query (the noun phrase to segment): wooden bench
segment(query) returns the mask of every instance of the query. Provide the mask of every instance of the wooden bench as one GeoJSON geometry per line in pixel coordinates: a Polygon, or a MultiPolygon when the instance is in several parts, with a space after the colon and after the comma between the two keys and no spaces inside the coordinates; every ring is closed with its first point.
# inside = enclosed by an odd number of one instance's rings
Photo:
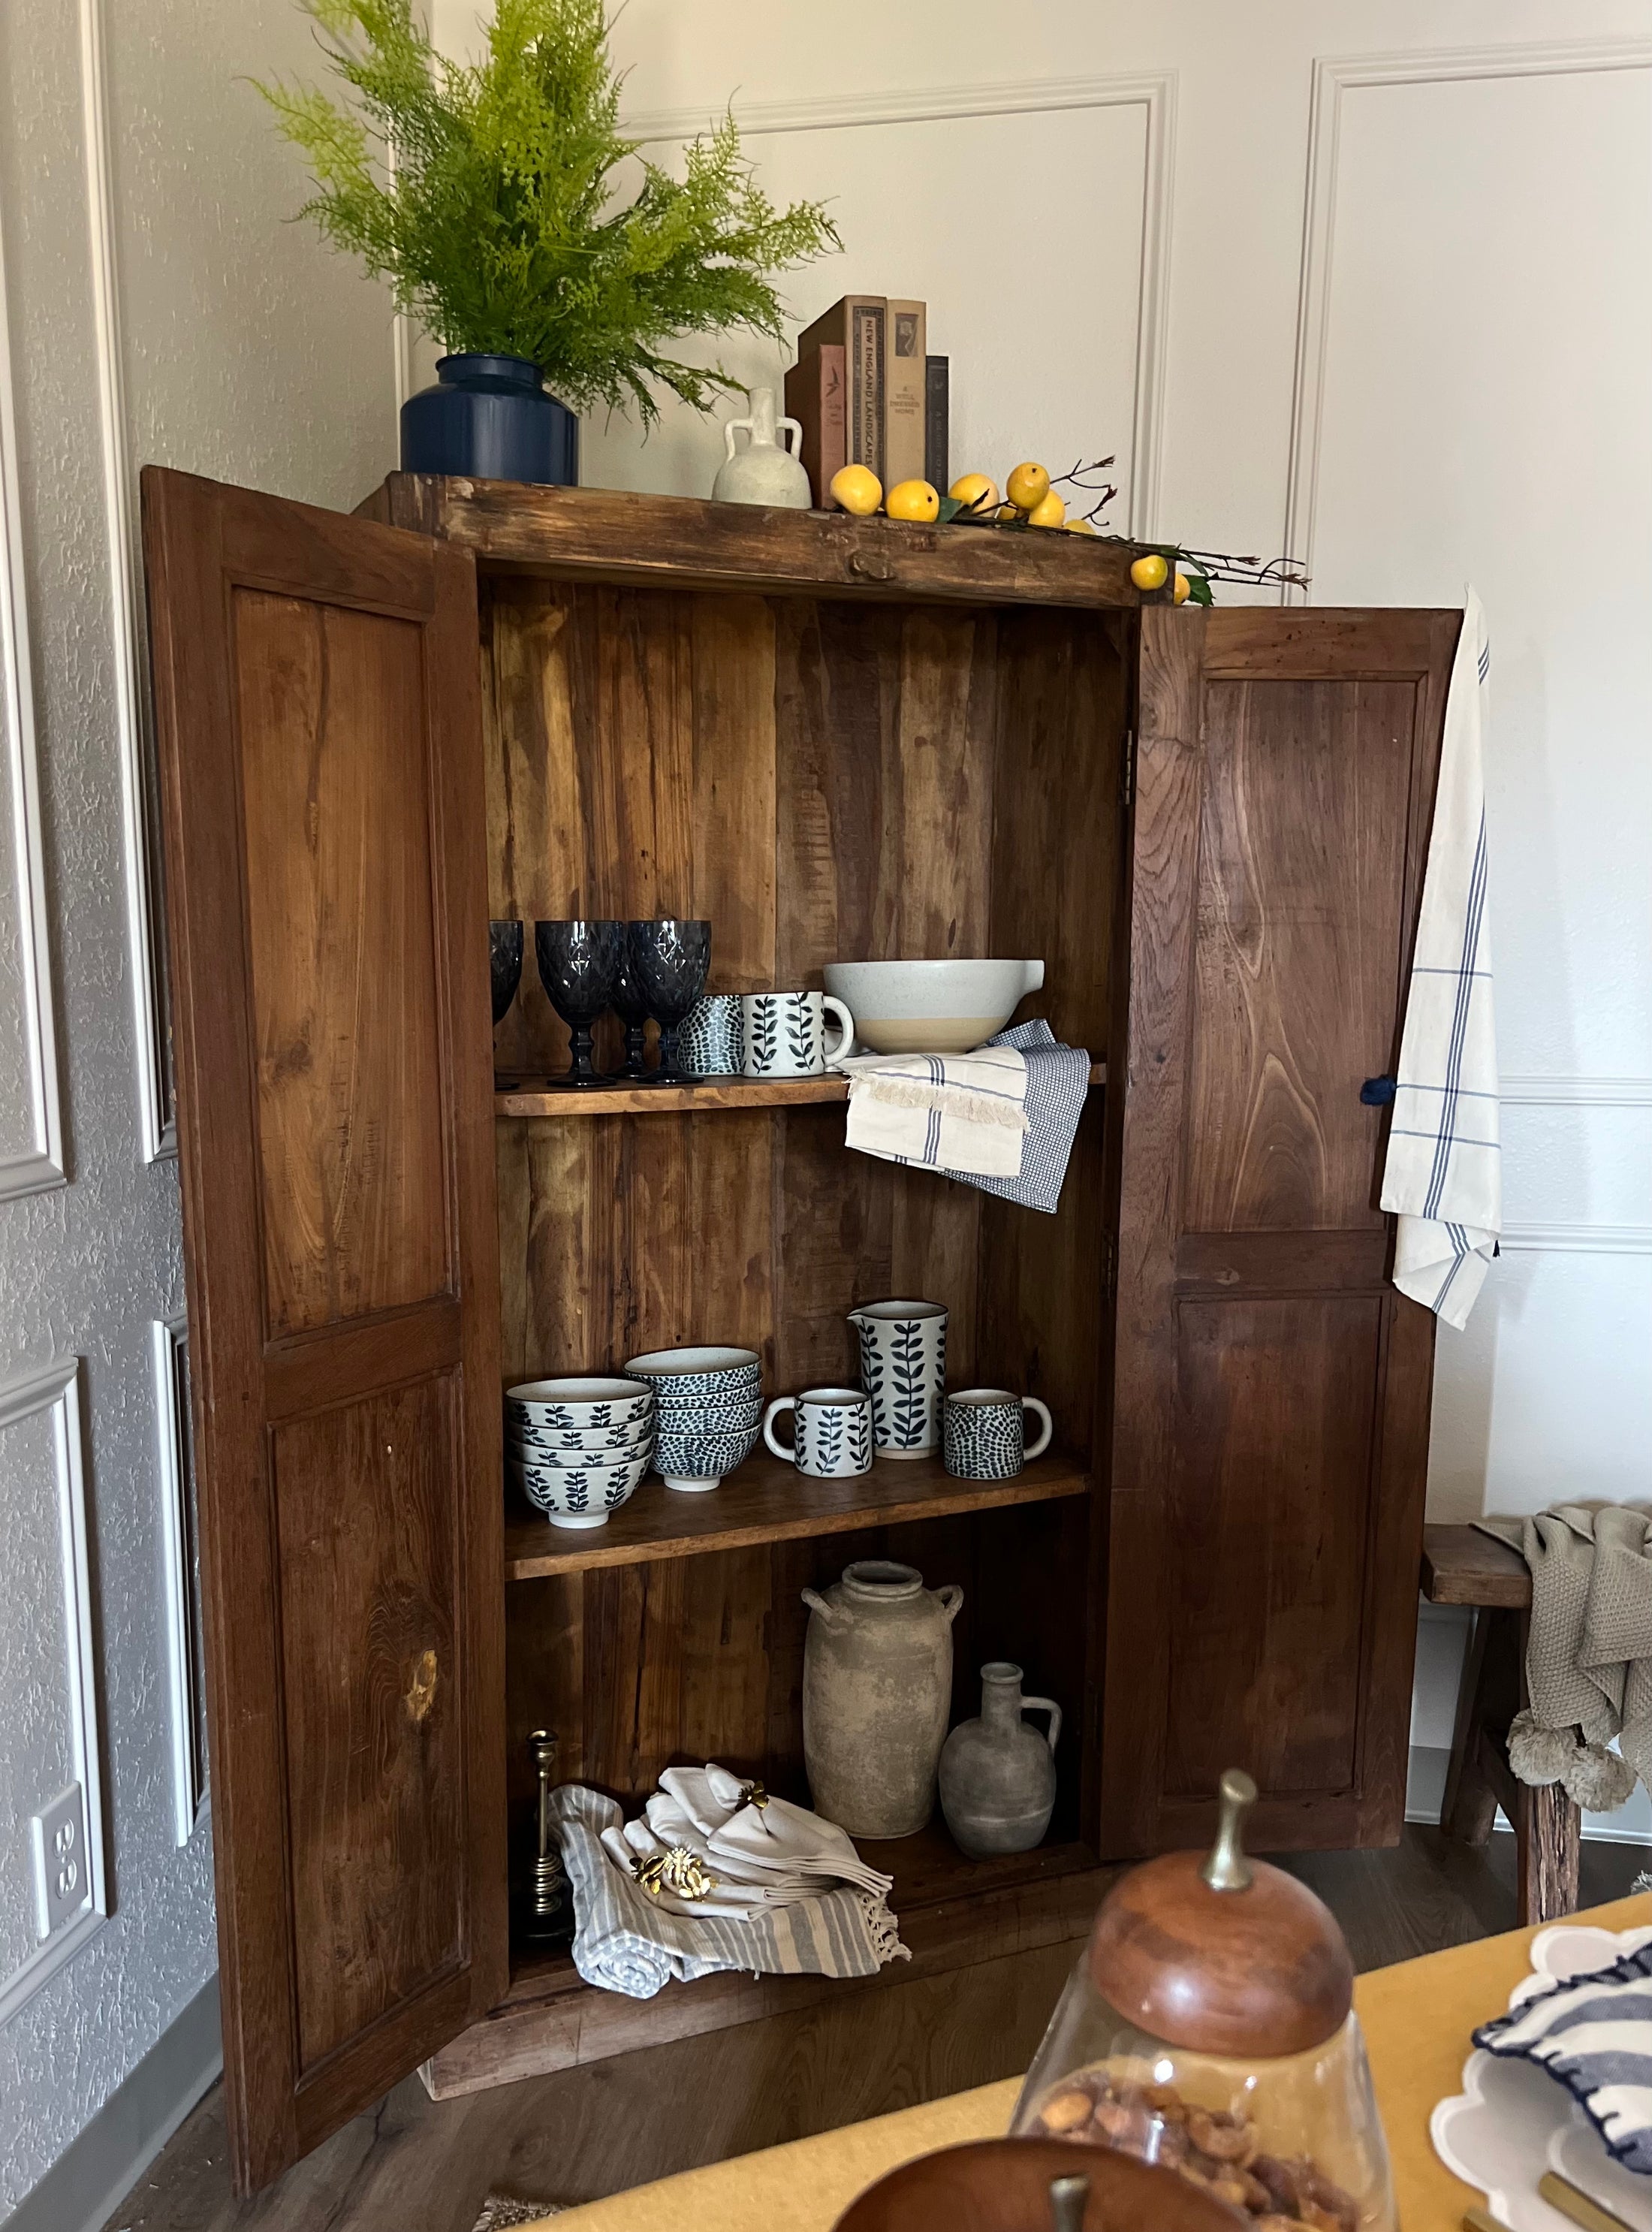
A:
{"type": "Polygon", "coordinates": [[[1526,1924],[1549,1921],[1576,1911],[1579,1897],[1580,1812],[1560,1785],[1531,1788],[1514,1778],[1507,1761],[1507,1731],[1513,1717],[1527,1702],[1525,1664],[1531,1597],[1530,1572],[1519,1554],[1470,1526],[1430,1525],[1424,1528],[1420,1590],[1429,1602],[1476,1607],[1475,1625],[1463,1668],[1441,1822],[1446,1834],[1474,1846],[1486,1844],[1500,1804],[1517,1836],[1519,1918],[1526,1924]]]}

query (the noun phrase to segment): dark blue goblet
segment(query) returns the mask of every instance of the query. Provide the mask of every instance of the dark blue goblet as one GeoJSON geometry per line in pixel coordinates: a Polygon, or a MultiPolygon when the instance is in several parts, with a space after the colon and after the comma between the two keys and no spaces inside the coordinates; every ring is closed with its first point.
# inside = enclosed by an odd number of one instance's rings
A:
{"type": "Polygon", "coordinates": [[[627,951],[622,957],[620,968],[613,986],[611,1002],[625,1028],[625,1059],[623,1067],[616,1075],[617,1080],[637,1081],[647,1077],[645,1057],[645,1027],[651,1011],[646,996],[640,990],[632,972],[627,951]]]}
{"type": "Polygon", "coordinates": [[[593,1070],[592,1026],[608,1007],[625,950],[625,926],[618,921],[573,919],[535,922],[535,956],[540,977],[550,1004],[571,1030],[571,1065],[560,1083],[570,1086],[595,1086],[607,1082],[593,1070]]]}
{"type": "Polygon", "coordinates": [[[664,918],[651,921],[633,921],[626,926],[628,957],[632,981],[660,1027],[660,1062],[654,1079],[659,1083],[686,1082],[676,1062],[678,1028],[703,992],[709,969],[711,939],[709,922],[664,918]]]}
{"type": "Polygon", "coordinates": [[[521,920],[493,920],[489,923],[493,1022],[496,1027],[509,1010],[519,987],[524,953],[524,927],[521,920]]]}

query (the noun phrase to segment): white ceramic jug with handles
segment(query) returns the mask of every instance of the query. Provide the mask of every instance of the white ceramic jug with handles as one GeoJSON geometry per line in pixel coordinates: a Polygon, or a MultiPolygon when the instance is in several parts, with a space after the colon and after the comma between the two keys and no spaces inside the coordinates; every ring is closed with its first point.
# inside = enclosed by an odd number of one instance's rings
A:
{"type": "Polygon", "coordinates": [[[795,453],[800,446],[803,431],[800,421],[788,418],[776,418],[774,390],[760,388],[749,391],[749,416],[728,421],[725,427],[726,457],[715,479],[711,492],[713,499],[774,507],[810,509],[813,499],[808,476],[795,453]],[[735,431],[745,431],[750,438],[743,452],[735,447],[735,431]],[[789,431],[794,446],[788,451],[782,439],[789,431]]]}

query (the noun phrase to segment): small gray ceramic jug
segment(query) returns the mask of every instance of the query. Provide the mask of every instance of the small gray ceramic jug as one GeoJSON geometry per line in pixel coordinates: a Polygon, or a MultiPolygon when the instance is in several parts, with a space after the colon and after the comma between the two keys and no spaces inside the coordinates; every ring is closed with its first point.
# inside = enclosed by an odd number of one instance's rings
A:
{"type": "Polygon", "coordinates": [[[981,1668],[982,1701],[981,1717],[960,1724],[949,1735],[939,1761],[939,1791],[945,1821],[954,1839],[966,1856],[976,1859],[1029,1850],[1040,1843],[1047,1830],[1057,1792],[1054,1754],[1062,1723],[1061,1709],[1052,1699],[1022,1697],[1022,1668],[1009,1662],[989,1662],[981,1668]],[[1029,1710],[1049,1715],[1047,1737],[1027,1725],[1021,1716],[1029,1710]]]}

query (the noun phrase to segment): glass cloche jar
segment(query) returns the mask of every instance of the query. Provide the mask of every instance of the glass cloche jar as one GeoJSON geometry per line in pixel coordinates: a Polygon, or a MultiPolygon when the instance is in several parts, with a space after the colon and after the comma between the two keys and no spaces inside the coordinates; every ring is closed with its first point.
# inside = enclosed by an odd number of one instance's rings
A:
{"type": "Polygon", "coordinates": [[[1221,1778],[1221,1826],[1212,1852],[1168,1853],[1134,1868],[1110,1891],[1030,2070],[1012,2120],[1011,2133],[1112,2148],[1166,2167],[1249,2216],[1259,2232],[1391,2232],[1396,2226],[1388,2157],[1352,1999],[1353,1965],[1338,1924],[1321,1901],[1290,1875],[1243,1854],[1240,1824],[1258,1794],[1250,1776],[1232,1768],[1221,1778]]]}

